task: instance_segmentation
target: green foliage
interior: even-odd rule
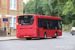
[[[75,20],[72,20],[72,26],[75,27]]]
[[[70,32],[70,31],[72,27],[73,26],[69,25],[62,24],[62,31],[65,31]]]
[[[65,5],[64,8],[63,13],[61,14],[66,15],[68,15],[71,11],[71,15],[74,15],[75,13],[75,0],[68,0]]]
[[[69,24],[73,22],[71,21],[75,19],[75,0],[37,0],[37,14],[39,15],[43,15],[52,16],[61,17],[62,19],[63,24]],[[35,14],[36,10],[35,12],[36,8],[35,10],[36,6],[36,0],[29,0],[28,3],[24,4],[26,3],[23,3],[23,13],[26,14],[27,13],[28,14]],[[27,12],[26,13],[26,8],[27,8]]]

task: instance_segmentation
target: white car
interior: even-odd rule
[[[70,32],[73,36],[75,33],[75,27],[71,27],[73,28],[70,30]]]

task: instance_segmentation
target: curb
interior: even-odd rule
[[[0,43],[2,41],[6,41],[17,40],[27,40],[24,38],[19,39],[21,38],[11,38],[9,39],[0,39]]]
[[[0,39],[0,41],[4,41],[11,40],[18,40],[18,38],[12,38],[14,39],[10,38],[12,39]]]

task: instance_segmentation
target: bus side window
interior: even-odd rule
[[[58,29],[58,21],[56,20],[54,20],[54,29]]]
[[[50,29],[50,20],[47,20],[47,29]]]
[[[54,21],[50,20],[50,29],[53,29],[54,25],[53,27],[53,22]]]
[[[47,29],[47,22],[45,22],[43,23],[44,27],[42,28]]]
[[[43,29],[47,29],[47,19],[43,19]]]
[[[43,20],[40,20],[40,27],[43,27]]]
[[[38,19],[38,27],[43,27],[43,19]]]
[[[47,22],[47,28],[50,29],[50,22]]]
[[[58,29],[62,29],[62,26],[61,21],[58,21]]]

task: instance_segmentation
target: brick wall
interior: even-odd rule
[[[19,4],[20,2],[19,7],[19,14],[22,15],[23,13],[23,1],[21,0],[19,0]]]
[[[12,15],[22,15],[23,13],[23,0],[17,0],[17,10],[9,10],[9,14]]]
[[[11,0],[0,0],[0,13],[2,16],[2,18],[0,20],[0,27],[4,28],[4,23],[2,22],[3,18],[8,18],[8,24],[7,22],[6,27],[8,27],[7,33],[8,32],[10,32],[9,25],[9,21],[10,21],[9,17],[4,16],[7,15],[22,15],[23,13],[23,0],[17,0],[17,10],[10,10],[10,8],[9,1]],[[12,27],[13,33],[12,31],[13,34],[11,35],[16,35],[16,29],[15,31]]]
[[[1,23],[1,27],[4,27],[4,23],[2,22],[3,18],[7,18],[5,16],[7,13],[7,0],[1,0],[1,4],[0,13],[2,16],[1,20],[0,18]]]
[[[1,26],[1,17],[0,19],[0,28]]]
[[[0,1],[0,9],[1,7],[1,0]]]
[[[9,14],[12,15],[22,15],[23,13],[23,0],[17,0],[17,10],[9,10]],[[16,35],[16,29],[10,28],[11,30],[11,34],[12,36]],[[7,31],[10,32],[10,30]]]

